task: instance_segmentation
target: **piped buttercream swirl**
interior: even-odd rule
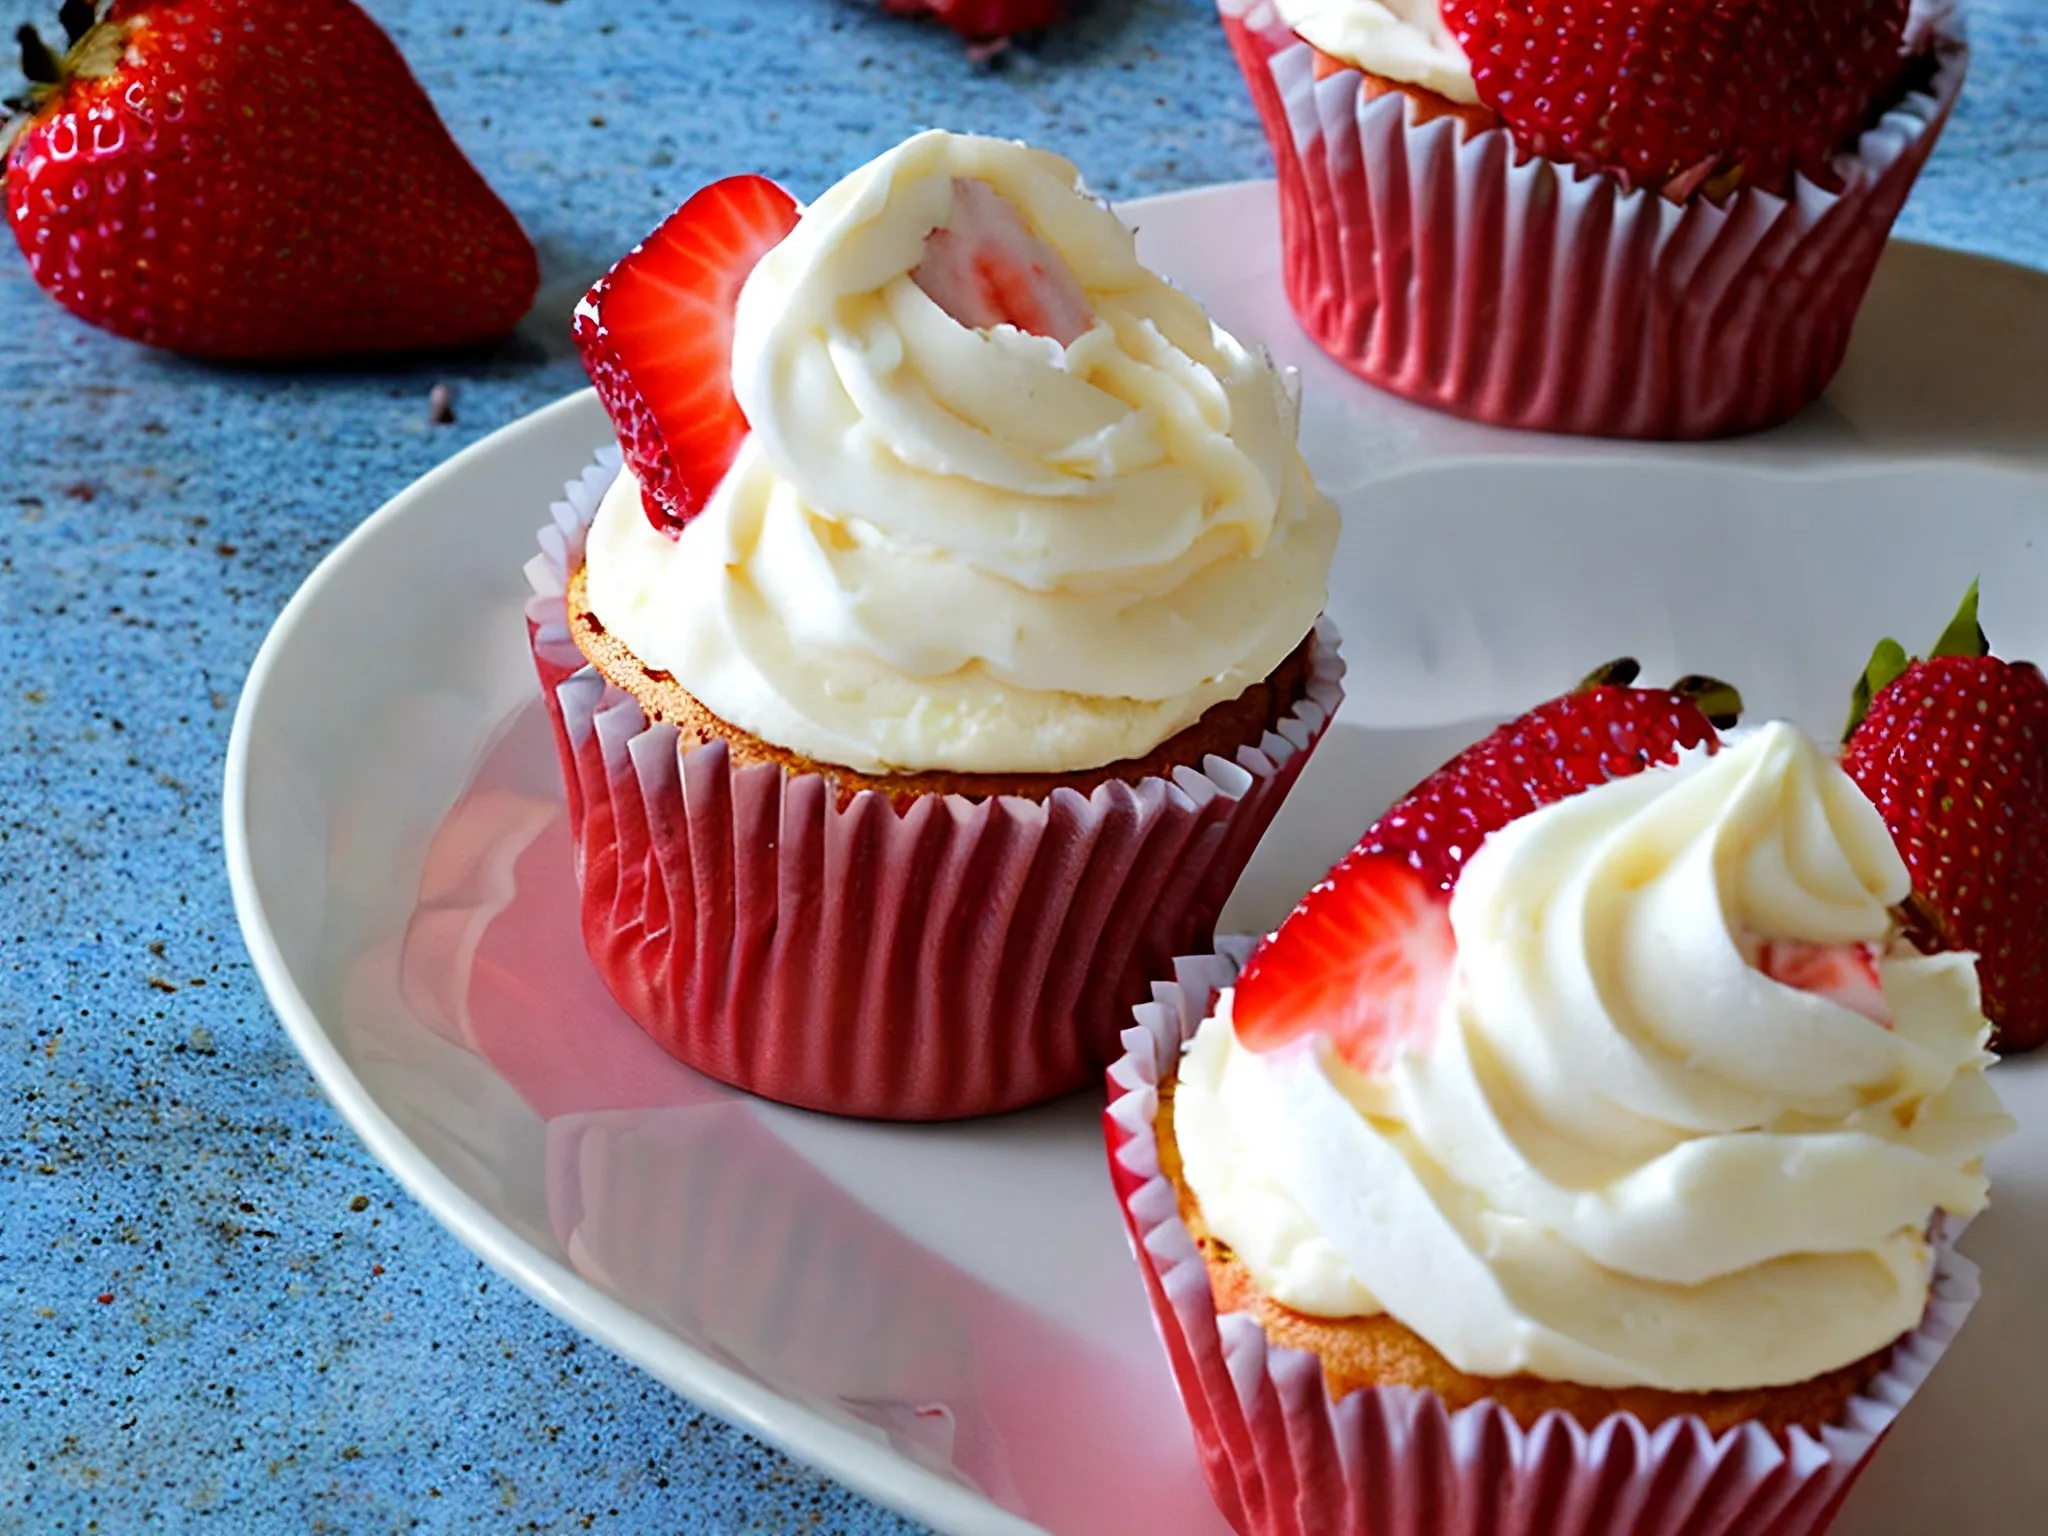
[[[1987,1037],[1971,955],[1923,956],[1902,941],[1891,910],[1911,887],[1882,819],[1836,764],[1794,727],[1774,723],[1721,750],[1610,783],[1528,815],[1490,836],[1466,866],[1450,904],[1457,955],[1437,1035],[1371,1078],[1355,1074],[1313,1040],[1261,1055],[1237,1043],[1226,998],[1189,1047],[1176,1093],[1175,1128],[1203,1215],[1277,1301],[1320,1315],[1390,1312],[1465,1372],[1692,1391],[1763,1387],[1807,1379],[1871,1354],[1917,1325],[1927,1299],[1930,1217],[1975,1214],[1987,1200],[1981,1154],[2012,1127],[1984,1076]],[[1873,947],[1883,1003],[1871,1011],[1775,979],[1757,963],[1764,946]]]
[[[1131,231],[1083,189],[1070,162],[1014,143],[931,131],[910,139],[828,190],[747,279],[736,314],[731,381],[752,430],[707,508],[674,538],[649,526],[626,474],[600,508],[587,550],[589,604],[608,630],[726,720],[785,748],[862,771],[1065,772],[1140,756],[1267,675],[1304,639],[1320,611],[1338,521],[1300,461],[1295,398],[1280,373],[1137,260]],[[1092,322],[1068,344],[1004,324],[977,328],[957,321],[914,280],[926,241],[992,188],[1078,279]]]

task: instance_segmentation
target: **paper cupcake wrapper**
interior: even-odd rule
[[[1857,312],[1892,224],[1949,115],[1967,66],[1968,47],[1951,31],[1930,40],[1938,67],[1929,92],[1908,94],[1836,161],[1844,185],[1831,192],[1802,177],[1788,198],[1745,187],[1718,204],[1698,194],[1676,206],[1655,192],[1625,192],[1616,178],[1520,155],[1504,127],[1470,134],[1448,117],[1417,125],[1398,91],[1367,99],[1356,69],[1315,79],[1313,50],[1282,23],[1269,0],[1218,0],[1220,13],[1277,159],[1286,290],[1300,324],[1331,358],[1377,387],[1491,425],[1631,438],[1706,438],[1756,430],[1787,419],[1819,395],[1840,366]]]
[[[1158,1083],[1174,1074],[1182,1050],[1249,953],[1250,941],[1225,941],[1214,955],[1177,962],[1174,982],[1158,983],[1123,1038],[1128,1052],[1112,1069],[1105,1123],[1114,1186],[1172,1371],[1193,1425],[1205,1475],[1219,1507],[1241,1536],[1802,1536],[1825,1529],[1879,1441],[1951,1342],[1979,1295],[1976,1266],[1953,1250],[1948,1229],[1938,1230],[1931,1299],[1919,1328],[1895,1345],[1887,1367],[1850,1402],[1840,1422],[1814,1434],[1796,1429],[1782,1442],[1756,1424],[1714,1434],[1696,1417],[1669,1421],[1652,1430],[1631,1414],[1615,1414],[1589,1430],[1559,1411],[1526,1429],[1491,1399],[1451,1412],[1434,1392],[1411,1388],[1361,1389],[1333,1403],[1314,1354],[1270,1345],[1254,1318],[1216,1311],[1205,1264],[1177,1211],[1174,1189],[1159,1170],[1154,1122]]]
[[[842,808],[824,775],[733,763],[725,744],[686,742],[584,662],[569,636],[560,598],[617,458],[613,453],[568,488],[528,572],[537,594],[527,612],[534,658],[556,733],[577,853],[585,945],[611,993],[660,1045],[699,1071],[772,1099],[836,1113],[888,1119],[954,1118],[1021,1108],[1099,1081],[1130,1009],[1181,952],[1209,944],[1217,914],[1342,698],[1335,627],[1319,623],[1309,684],[1275,732],[1170,775],[1043,798],[923,796],[898,812],[884,796],[862,792]]]

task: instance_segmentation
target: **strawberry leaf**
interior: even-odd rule
[[[61,83],[64,74],[60,62],[33,26],[23,25],[18,30],[16,36],[20,52],[20,70],[31,83],[41,85],[55,85]]]
[[[1609,662],[1595,669],[1579,682],[1573,692],[1586,692],[1603,687],[1625,687],[1634,683],[1641,671],[1640,663],[1634,658],[1624,656]]]
[[[1852,707],[1842,740],[1847,741],[1864,721],[1876,696],[1905,673],[1912,662],[1901,644],[1888,636],[1879,642],[1865,670],[1856,683],[1852,697]]]
[[[1930,657],[1981,657],[1989,654],[1988,641],[1978,619],[1979,583],[1973,579],[1957,612],[1930,652]]]
[[[1717,731],[1729,730],[1738,724],[1744,706],[1739,690],[1733,685],[1707,675],[1689,674],[1675,681],[1671,686],[1670,692],[1691,700]]]
[[[1868,716],[1873,700],[1922,658],[1909,657],[1899,643],[1889,637],[1880,641],[1853,691],[1851,712],[1842,737],[1847,742]],[[1953,657],[1978,658],[1990,655],[1988,641],[1978,621],[1979,583],[1973,579],[1957,611],[1929,653],[1929,658]]]

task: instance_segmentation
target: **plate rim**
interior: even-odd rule
[[[694,1404],[887,1508],[956,1536],[1052,1536],[1045,1528],[998,1505],[981,1493],[722,1364],[532,1245],[460,1187],[399,1127],[343,1056],[299,984],[273,933],[256,882],[248,825],[250,753],[271,678],[296,633],[341,571],[369,544],[479,462],[588,408],[595,392],[587,386],[505,423],[410,482],[360,522],[314,565],[272,622],[241,684],[222,770],[223,852],[237,925],[266,999],[323,1093],[377,1161],[462,1245],[563,1323],[653,1376]],[[1962,463],[2039,475],[2039,466],[1996,453],[1848,442],[1805,462],[1789,463],[1742,451],[1740,445],[1707,445],[1711,459],[1750,474],[1794,478]],[[1372,483],[1472,461],[1538,461],[1551,468],[1664,461],[1699,467],[1701,445],[1615,444],[1535,438],[1494,451],[1419,452],[1367,477]],[[1133,216],[1272,187],[1271,178],[1248,178],[1112,202]],[[2037,269],[1919,241],[1893,242],[2041,278]]]
[[[971,1536],[1046,1536],[1044,1528],[1003,1509],[982,1495],[716,1361],[527,1242],[461,1188],[397,1125],[341,1053],[301,988],[272,932],[256,880],[247,822],[250,748],[269,682],[294,634],[334,580],[365,545],[510,439],[531,434],[588,407],[588,387],[517,418],[453,455],[388,499],[321,559],[286,603],[255,655],[238,699],[223,769],[222,822],[225,861],[237,924],[268,1002],[324,1094],[377,1161],[461,1244],[561,1322],[654,1376],[693,1403],[879,1503],[939,1529]]]

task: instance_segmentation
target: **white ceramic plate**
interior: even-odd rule
[[[521,569],[549,501],[609,434],[587,393],[512,425],[443,466],[379,511],[318,568],[281,617],[252,669],[235,723],[225,786],[226,847],[241,926],[275,1008],[326,1090],[379,1158],[467,1244],[555,1313],[691,1397],[879,1499],[952,1533],[1218,1532],[1120,1234],[1090,1097],[999,1120],[930,1129],[848,1124],[762,1104],[698,1079],[649,1045],[607,999],[578,948],[559,790],[523,642]],[[1225,917],[1243,929],[1270,925],[1392,795],[1478,731],[1617,653],[1639,655],[1652,678],[1709,670],[1743,685],[1753,709],[1829,731],[1874,636],[1933,637],[1968,578],[1982,573],[1991,631],[2007,654],[2048,655],[2048,477],[2029,431],[2048,423],[2048,281],[1988,263],[1896,246],[1882,272],[1851,364],[1830,400],[1787,431],[1732,446],[1653,450],[1489,433],[1374,394],[1307,351],[1279,296],[1271,188],[1247,184],[1130,205],[1148,258],[1305,372],[1307,453],[1347,513],[1331,598],[1351,662],[1351,698]],[[2048,1061],[2002,1065],[1996,1079],[2023,1128],[1993,1159],[1999,1199],[1965,1244],[1987,1267],[1980,1314],[1898,1429],[1839,1526],[1847,1534],[2036,1531],[2048,1506],[2048,1461],[2033,1452],[2048,1334],[2030,1299],[2048,1279]]]

